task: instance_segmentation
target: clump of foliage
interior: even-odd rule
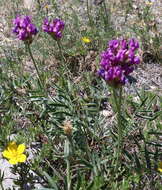
[[[85,11],[79,14],[74,6],[80,6],[82,2],[78,0],[68,9],[70,13],[64,10],[60,11],[61,7],[55,0],[50,1],[37,1],[32,14],[29,10],[23,9],[19,1],[11,3],[12,11],[10,21],[14,19],[13,31],[17,38],[16,45],[3,44],[1,53],[2,57],[0,68],[0,146],[2,154],[1,159],[6,159],[11,165],[11,172],[16,175],[13,186],[9,189],[19,189],[64,190],[92,190],[115,189],[126,190],[153,189],[157,190],[161,188],[162,156],[161,152],[162,106],[162,97],[153,92],[149,92],[144,89],[135,89],[135,79],[129,75],[142,63],[141,55],[138,51],[140,46],[144,51],[146,43],[149,47],[149,31],[145,30],[145,36],[139,35],[140,30],[135,28],[127,36],[116,30],[111,17],[113,3],[109,8],[107,0],[97,1],[93,4],[88,0],[83,4]],[[142,9],[143,15],[139,12],[137,16],[146,22],[148,20],[143,16],[151,14],[150,4]],[[124,11],[126,20],[134,5],[130,0]],[[4,170],[0,174],[0,186],[2,190],[7,188],[4,186],[6,178]],[[136,93],[128,94],[126,83]],[[156,40],[160,40],[158,35]],[[106,49],[109,40],[108,48]]]

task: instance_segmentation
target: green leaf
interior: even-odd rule
[[[48,105],[56,107],[62,107],[69,108],[67,105],[58,103],[52,103]]]
[[[145,144],[145,156],[147,168],[151,170],[151,163],[149,153]]]
[[[87,161],[88,160],[82,159],[81,158],[80,163],[81,163],[88,167],[89,168],[91,168],[92,170],[93,167],[94,166]]]
[[[69,113],[64,111],[59,111],[52,113],[54,114],[58,114],[56,115],[62,114],[69,115],[67,116],[71,116],[73,115]]]
[[[53,190],[58,190],[58,188],[56,184],[52,178],[48,175],[49,174],[44,171],[43,172],[43,173],[43,174],[47,179],[50,185],[52,186]]]
[[[57,190],[53,188],[39,188],[37,189],[33,189],[36,190]]]
[[[136,154],[136,153],[135,151],[134,155],[136,166],[137,173],[138,172],[140,172],[142,168],[141,165],[141,164]]]

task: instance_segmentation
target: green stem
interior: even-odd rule
[[[109,17],[107,11],[106,2],[104,0],[103,5],[104,10],[106,17],[107,18],[104,17],[105,30],[107,33],[108,29],[108,25]]]
[[[41,76],[39,70],[37,66],[37,64],[33,56],[30,46],[30,44],[27,44],[26,46],[28,50],[33,63],[36,70],[39,82],[41,87],[44,91],[45,93],[46,91],[44,88],[43,82],[41,78]]]
[[[71,183],[70,170],[70,163],[69,159],[66,160],[67,168],[67,190],[70,190],[71,188]]]
[[[61,83],[61,87],[63,85],[65,81],[64,82],[65,78],[64,80],[65,75],[68,76],[67,71],[68,73],[68,67],[67,66],[65,57],[64,57],[62,49],[63,49],[62,46],[61,41],[57,41],[57,43],[59,50],[61,58],[61,62],[62,62],[59,68],[60,75],[61,77],[61,81],[60,79]]]
[[[39,12],[41,9],[41,4],[40,0],[37,0]]]
[[[59,15],[59,10],[57,5],[56,0],[52,0],[52,2],[53,6],[56,11],[56,15]]]
[[[1,190],[4,190],[4,188],[1,182],[0,184]]]
[[[89,23],[92,29],[93,27],[92,19],[90,15],[89,1],[89,0],[86,1],[87,5],[86,3],[87,7],[87,13],[89,21]]]
[[[65,66],[66,62],[65,58],[63,54],[62,48],[61,41],[57,41],[57,44],[61,55],[61,59],[63,62]]]
[[[118,133],[118,142],[117,155],[117,159],[116,170],[120,164],[120,160],[122,152],[123,139],[122,132],[123,132],[122,127],[121,113],[122,95],[122,87],[121,87],[118,89],[113,88],[113,95],[116,108],[117,113],[117,117]],[[120,91],[117,91],[118,90]]]
[[[69,154],[66,159],[66,165],[67,169],[66,167],[67,177],[67,190],[71,190],[71,180],[70,167],[70,152],[69,150]],[[69,138],[67,136],[68,147],[69,146],[68,148],[70,151],[71,145]]]

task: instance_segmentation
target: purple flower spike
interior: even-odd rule
[[[118,48],[119,44],[118,40],[110,40],[108,44],[110,49],[114,50]]]
[[[140,63],[140,58],[136,55],[136,51],[139,47],[139,45],[138,41],[133,38],[128,41],[124,39],[120,39],[112,40],[108,43],[108,47],[105,51],[101,53],[101,56],[100,67],[97,73],[102,78],[109,84],[114,87],[118,87],[123,85],[128,81],[127,78],[129,74],[133,72],[136,67],[136,65]]]
[[[33,39],[33,38],[38,32],[38,30],[34,24],[32,24],[31,18],[28,16],[18,16],[13,20],[13,24],[15,25],[12,31],[16,34],[17,38],[29,44],[32,43]]]
[[[65,25],[63,21],[59,19],[57,19],[57,18],[50,22],[49,22],[47,18],[45,18],[42,26],[43,31],[48,33],[49,34],[56,40],[57,40],[61,39],[62,35],[62,31],[63,31]]]
[[[130,39],[129,43],[130,49],[134,51],[135,50],[139,48],[139,44],[138,41],[137,41],[133,38],[131,39]]]

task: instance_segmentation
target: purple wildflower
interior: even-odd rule
[[[65,25],[63,21],[59,19],[57,19],[57,18],[50,22],[49,22],[47,18],[45,19],[44,20],[42,27],[43,31],[46,32],[52,36],[55,40],[59,40],[62,36],[62,32],[64,28]]]
[[[32,24],[31,18],[28,16],[18,16],[13,20],[13,24],[15,25],[13,29],[13,33],[15,33],[18,38],[19,39],[29,44],[32,43],[33,39],[33,35],[34,37],[38,32],[38,30],[34,24]]]
[[[136,67],[136,65],[140,63],[140,58],[137,56],[135,51],[139,48],[139,44],[138,41],[133,38],[128,41],[124,39],[111,40],[108,44],[108,46],[107,50],[101,53],[100,69],[98,71],[98,75],[101,77],[106,81],[112,86],[117,87],[123,85],[127,82],[127,78],[131,72],[133,72]]]

